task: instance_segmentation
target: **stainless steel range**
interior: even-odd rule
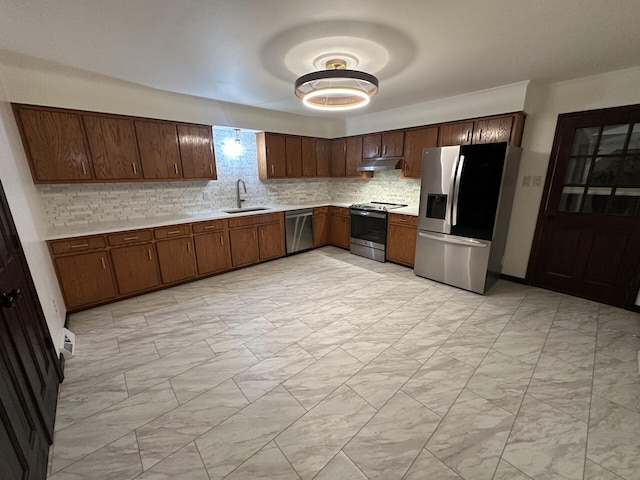
[[[350,206],[350,222],[351,226],[350,243],[350,252],[354,254],[373,259],[385,263],[386,256],[387,216],[389,210],[405,207],[405,204],[400,204],[381,202],[371,202],[369,203],[354,204]]]

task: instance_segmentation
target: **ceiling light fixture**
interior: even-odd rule
[[[371,97],[378,92],[378,79],[373,75],[360,71],[346,69],[346,61],[342,59],[333,59],[326,62],[326,70],[309,73],[298,78],[295,83],[295,93],[303,102],[308,107],[321,110],[332,111],[343,111],[363,107],[369,103]]]
[[[243,148],[239,136],[240,129],[235,128],[235,139],[231,138],[226,139],[224,145],[224,154],[232,159],[237,159],[243,152]]]

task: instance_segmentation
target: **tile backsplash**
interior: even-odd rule
[[[247,193],[241,192],[241,197],[245,199],[244,206],[276,204],[303,204],[316,201],[337,200],[347,202],[384,201],[417,205],[419,200],[420,180],[401,179],[401,170],[375,172],[373,179],[344,179],[260,180],[258,176],[255,135],[253,131],[240,131],[240,138],[245,152],[238,158],[232,159],[225,155],[223,146],[226,140],[235,138],[234,129],[214,127],[214,141],[218,181],[204,181],[47,185],[38,185],[50,227],[60,227],[159,216],[202,213],[236,207],[236,181],[243,178],[247,187]]]

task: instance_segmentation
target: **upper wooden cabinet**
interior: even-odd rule
[[[427,127],[405,131],[404,155],[402,172],[405,178],[421,178],[422,168],[422,153],[424,148],[436,147],[438,142],[438,127]]]
[[[301,149],[302,177],[317,177],[317,146],[318,140],[310,137],[303,137],[301,140]]]
[[[404,137],[404,130],[387,132],[368,135],[363,136],[363,154],[362,158],[366,159],[384,157],[402,157],[403,153]]]
[[[116,117],[89,115],[82,115],[85,130],[91,154],[95,178],[99,180],[136,179],[141,178],[141,171],[134,128],[131,120]]]
[[[71,183],[173,180],[188,178],[217,179],[211,126],[152,120],[143,118],[37,106],[13,104],[14,113],[35,183]]]
[[[147,121],[135,121],[134,123],[143,172],[144,179],[173,179],[182,178],[182,171],[176,126],[170,123]]]
[[[217,175],[213,145],[212,127],[208,126],[202,126],[178,124],[177,129],[183,177],[187,179],[198,179],[217,180]]]
[[[316,177],[329,177],[330,173],[331,159],[330,161],[331,153],[331,140],[327,139],[316,139]]]
[[[512,145],[520,146],[523,132],[525,116],[521,111],[517,113],[488,117],[479,118],[474,120],[469,120],[444,124],[440,126],[438,142],[438,146],[461,145],[488,143],[510,142]]]
[[[332,177],[346,177],[346,138],[337,138],[331,140],[331,151],[330,155],[331,163],[330,172]]]
[[[86,146],[80,116],[76,113],[17,105],[13,105],[14,113],[20,132],[35,183],[75,182],[93,179],[88,151]]]
[[[286,140],[285,135],[265,132],[258,132],[256,136],[259,179],[281,178],[285,178],[287,173],[286,156]]]
[[[285,154],[287,169],[287,177],[302,177],[302,151],[301,138],[297,136],[285,136]]]
[[[358,177],[362,175],[357,169],[362,158],[363,144],[363,138],[360,136],[352,136],[346,138],[345,155],[345,177]]]

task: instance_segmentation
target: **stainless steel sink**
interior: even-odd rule
[[[271,208],[265,207],[248,207],[244,208],[237,208],[233,209],[223,210],[224,213],[232,214],[237,213],[243,213],[257,211],[269,210]]]

